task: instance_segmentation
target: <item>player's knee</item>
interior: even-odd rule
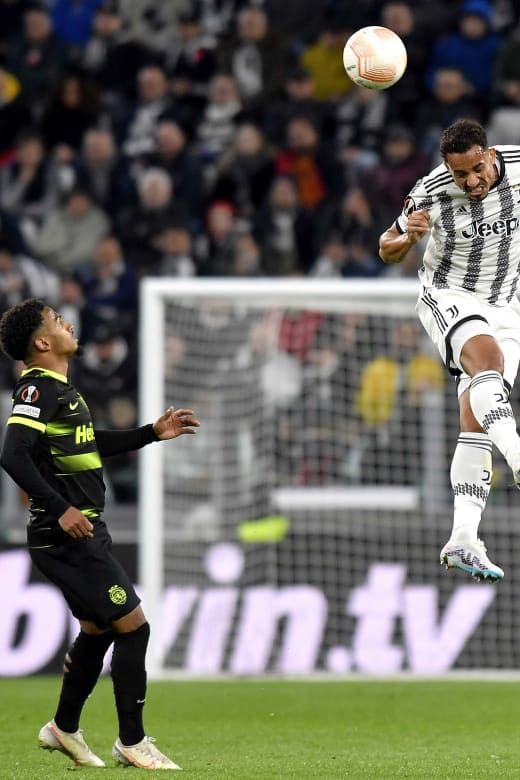
[[[129,675],[136,673],[142,668],[144,669],[144,661],[150,634],[150,625],[146,622],[137,629],[133,631],[117,634],[114,641],[114,647],[111,666],[111,672],[113,680],[116,681],[123,679],[127,680]]]
[[[481,335],[468,340],[462,349],[460,357],[461,364],[465,372],[472,377],[484,371],[495,371],[503,375],[504,367],[504,358],[503,353],[499,345],[493,337],[485,335]]]

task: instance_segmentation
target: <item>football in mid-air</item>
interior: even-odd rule
[[[379,26],[368,26],[358,30],[350,36],[345,45],[343,52],[343,63],[347,74],[356,84],[372,90],[384,90],[394,85],[402,76],[406,70],[407,60],[407,54],[405,46],[399,36],[390,29]]]

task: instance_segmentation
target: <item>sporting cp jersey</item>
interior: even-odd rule
[[[443,163],[418,181],[407,197],[403,210],[396,222],[397,229],[402,233],[406,232],[408,215],[414,210],[424,209],[429,213],[431,230],[426,246],[419,278],[425,287],[462,289],[474,293],[480,298],[493,305],[503,305],[511,301],[517,292],[520,269],[520,146],[497,146],[495,152],[499,178],[482,201],[472,201],[456,184]]]
[[[39,433],[32,451],[32,459],[43,478],[54,491],[62,496],[65,502],[79,509],[88,517],[97,517],[103,511],[105,490],[102,474],[102,462],[97,447],[90,412],[83,398],[64,375],[46,369],[34,368],[22,372],[14,390],[12,413],[6,424],[17,424],[31,428]],[[32,521],[38,526],[38,519],[49,513],[38,502],[36,496],[30,496]]]

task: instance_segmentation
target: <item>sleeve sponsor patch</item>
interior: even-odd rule
[[[28,416],[34,418],[39,418],[41,410],[39,408],[35,407],[25,404],[17,404],[13,407],[12,414],[14,415],[19,414]]]

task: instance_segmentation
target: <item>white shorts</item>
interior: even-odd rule
[[[474,294],[460,290],[428,288],[423,287],[415,309],[428,335],[438,350],[444,363],[452,374],[459,377],[458,392],[459,397],[469,387],[470,379],[460,364],[460,354],[464,343],[474,336],[484,334],[493,336],[500,346],[504,356],[504,379],[511,389],[515,380],[520,360],[520,303],[516,297],[506,306],[494,306],[480,300]]]

